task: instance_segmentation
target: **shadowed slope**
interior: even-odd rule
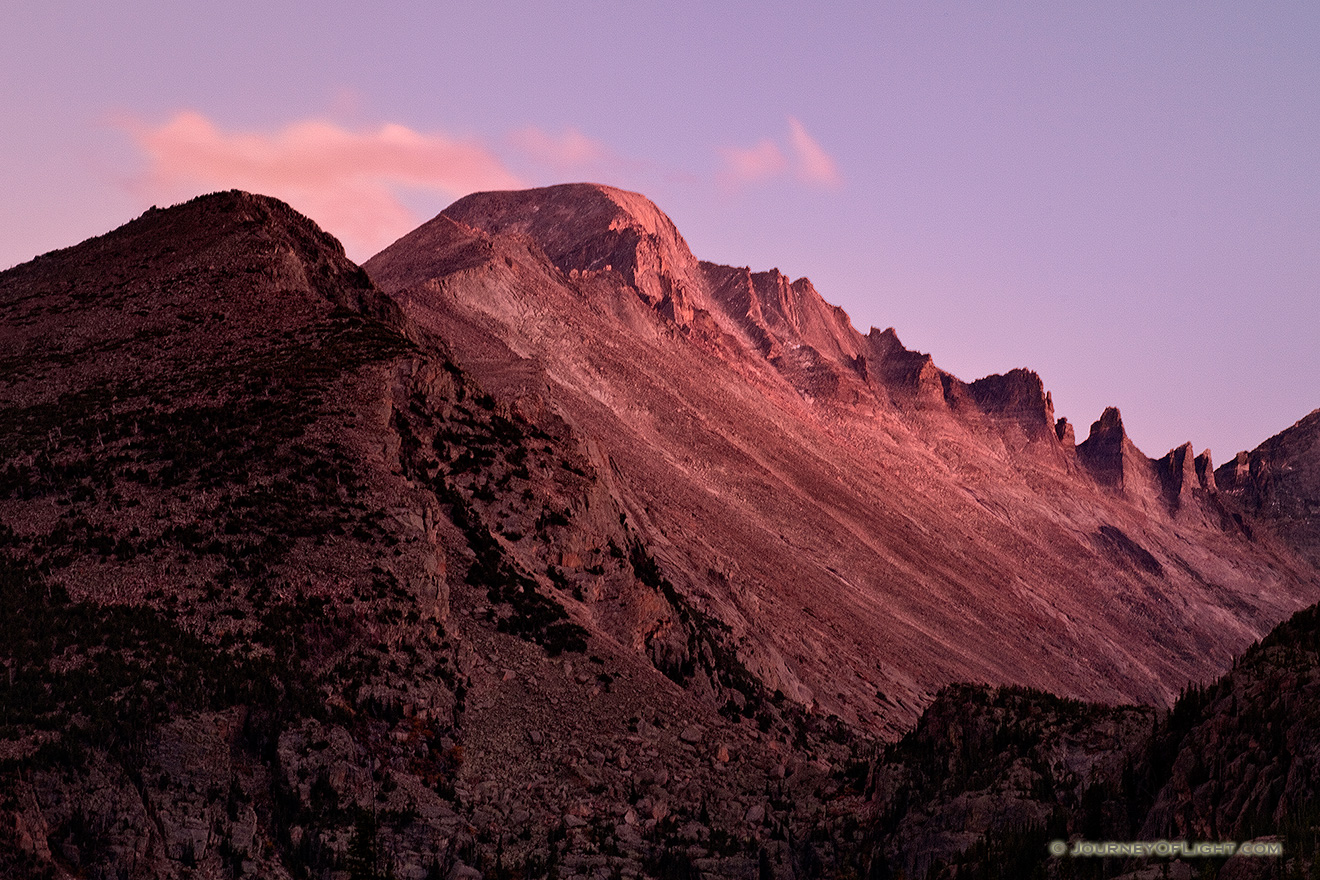
[[[0,873],[6,877],[377,876],[546,876],[562,858],[565,871],[604,867],[624,875],[655,874],[675,852],[707,861],[718,876],[743,877],[767,840],[745,834],[753,804],[766,825],[801,832],[834,793],[828,762],[845,762],[857,748],[846,730],[764,690],[733,655],[726,628],[679,596],[617,504],[596,447],[546,411],[532,424],[472,381],[313,224],[278,201],[231,191],[148,214],[111,233],[0,274],[6,367],[0,385],[0,791]],[[451,238],[447,259],[480,267],[484,245]],[[791,775],[791,797],[767,801],[764,781]],[[786,846],[764,857],[787,870]],[[538,271],[557,271],[542,254],[530,263]],[[613,635],[644,631],[643,645]]]
[[[1291,427],[1268,439],[1250,453],[1242,452],[1213,473],[1213,480],[1224,493],[1238,502],[1247,514],[1267,523],[1300,549],[1313,563],[1320,564],[1320,410],[1311,413]]]

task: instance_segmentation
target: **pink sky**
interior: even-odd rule
[[[858,328],[895,326],[901,338],[965,380],[1022,366],[1035,368],[1081,433],[1107,404],[1120,406],[1133,439],[1153,457],[1188,439],[1222,461],[1320,406],[1320,224],[1319,7],[1303,3],[1013,4],[949,7],[926,4],[834,4],[806,13],[798,4],[741,2],[622,7],[606,0],[560,4],[323,3],[314,14],[280,4],[253,10],[213,4],[127,2],[106,6],[18,3],[0,34],[1,190],[0,266],[112,229],[148,207],[220,188],[241,187],[280,196],[324,225],[360,260],[470,190],[593,179],[645,193],[671,215],[700,258],[810,276],[827,299],[846,307]]]
[[[234,188],[274,195],[290,202],[343,240],[351,255],[360,262],[426,220],[404,205],[396,194],[403,189],[425,190],[453,200],[476,190],[521,188],[527,185],[477,140],[454,138],[441,133],[421,133],[391,122],[366,130],[350,130],[325,119],[298,120],[273,131],[224,131],[196,110],[184,110],[155,126],[130,117],[120,122],[146,161],[145,169],[131,183],[133,190],[154,201],[177,202],[201,191]]]
[[[350,129],[327,118],[309,118],[291,122],[273,130],[226,131],[197,110],[181,110],[156,125],[125,114],[114,121],[131,139],[145,165],[127,181],[128,190],[143,199],[164,203],[180,202],[199,192],[236,187],[285,199],[342,239],[350,256],[362,262],[429,218],[409,208],[401,197],[408,190],[434,194],[449,202],[476,191],[529,187],[500,157],[478,137],[460,138],[440,132],[419,132],[393,122],[365,129]],[[842,184],[835,162],[798,120],[788,117],[785,150],[768,137],[750,149],[722,148],[721,180],[741,187],[788,174],[805,185],[834,188]],[[515,154],[570,178],[577,172],[606,171],[633,165],[601,143],[570,127],[554,134],[529,125],[504,139]]]

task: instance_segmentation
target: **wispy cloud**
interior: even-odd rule
[[[832,188],[839,186],[841,181],[835,161],[806,130],[804,126],[794,117],[788,117],[791,134],[791,145],[795,160],[795,172],[800,179],[806,182]]]
[[[571,126],[558,133],[551,133],[535,126],[530,126],[510,134],[509,141],[515,149],[534,162],[547,166],[559,173],[573,173],[611,162],[618,162],[619,158],[602,142],[586,135]]]
[[[796,118],[788,116],[789,136],[784,146],[767,137],[752,147],[725,147],[720,150],[723,161],[721,177],[726,183],[741,184],[756,183],[783,176],[790,175],[805,184],[836,189],[842,181],[835,161]]]
[[[721,149],[726,176],[736,183],[745,183],[758,182],[784,173],[789,165],[780,147],[769,139],[764,139],[754,146],[747,148],[727,147]]]
[[[343,240],[351,255],[362,260],[416,226],[421,221],[400,199],[401,192],[409,189],[433,192],[452,199],[477,190],[517,188],[524,185],[482,142],[437,132],[422,133],[397,124],[385,124],[373,129],[351,130],[321,118],[298,121],[274,131],[226,131],[196,111],[181,111],[162,124],[152,125],[131,117],[117,120],[149,161],[146,170],[132,183],[144,196],[158,200],[194,194],[198,188],[239,188],[276,196],[289,202]]]
[[[146,201],[176,201],[209,189],[237,188],[281,197],[339,237],[352,257],[363,260],[423,222],[406,200],[418,193],[436,194],[448,201],[479,190],[519,188],[530,185],[507,165],[501,155],[544,183],[580,176],[628,186],[631,181],[677,174],[651,161],[626,158],[609,145],[570,126],[555,133],[532,125],[495,139],[463,138],[439,131],[421,132],[396,123],[352,128],[324,118],[309,118],[271,129],[226,129],[199,111],[183,109],[159,124],[128,115],[112,121],[132,139],[146,162],[142,171],[130,179],[129,186]],[[833,188],[842,183],[835,161],[795,117],[788,117],[785,137],[763,139],[749,147],[721,147],[721,169],[715,180],[699,175],[681,175],[686,185],[742,186],[783,178],[811,186]]]

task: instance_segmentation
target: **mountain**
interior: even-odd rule
[[[1320,493],[1320,409],[1311,413],[1291,427],[1268,439],[1251,452],[1240,452],[1234,459],[1214,472],[1216,483],[1254,519],[1267,522],[1313,563],[1320,564],[1320,506],[1316,500]]]
[[[1186,841],[1192,843],[1254,842],[1278,847],[1282,857],[1188,858],[1168,875],[1236,877],[1304,876],[1315,871],[1320,815],[1320,702],[1320,613],[1314,605],[1292,617],[1251,648],[1218,681],[1188,687],[1170,711],[1089,705],[1019,688],[952,687],[939,695],[915,728],[871,766],[864,826],[871,843],[866,862],[878,876],[1069,876],[1077,862],[1048,855],[1049,841]],[[1160,876],[1162,859],[1118,858],[1109,861],[1105,876]]]
[[[602,867],[690,877],[696,863],[726,877],[789,869],[784,830],[799,833],[839,787],[831,772],[859,756],[865,740],[766,687],[736,658],[723,624],[688,601],[668,579],[593,463],[593,446],[548,412],[532,422],[489,393],[448,356],[446,342],[413,322],[313,223],[273,199],[229,191],[147,214],[108,234],[0,273],[4,371],[0,375],[0,596],[6,610],[0,649],[0,875],[16,877],[440,877],[573,875]],[[602,601],[605,582],[631,597],[616,619],[651,621],[650,655],[615,639],[582,608]],[[604,534],[610,551],[582,566],[588,541]],[[556,563],[528,568],[525,545]]]
[[[0,274],[5,367],[0,385],[0,585],[6,606],[0,705],[4,770],[3,872],[8,876],[172,876],[192,864],[278,876],[294,842],[274,818],[305,822],[289,746],[314,723],[371,699],[393,707],[405,694],[420,710],[444,715],[454,704],[452,680],[421,678],[403,690],[386,686],[380,657],[420,646],[430,663],[449,599],[435,533],[438,509],[391,462],[393,395],[420,362],[400,311],[345,257],[340,244],[280,202],[239,193],[222,193],[147,215],[113,232]]]
[[[1151,461],[1129,442],[1117,410],[1106,411],[1077,446],[1036,374],[1021,369],[965,384],[901,345],[894,330],[860,333],[806,281],[695,260],[670,220],[644,197],[590,184],[467,197],[360,268],[314,223],[274,199],[228,191],[146,214],[119,229],[0,274],[0,834],[0,875],[16,877],[776,877],[1060,874],[1063,863],[1042,859],[1044,835],[1287,832],[1297,872],[1311,867],[1313,609],[1232,660],[1318,592],[1307,548],[1305,431],[1259,451],[1276,476],[1251,494],[1187,445]]]
[[[1315,570],[1270,530],[1244,534],[1190,445],[1153,462],[1128,440],[1118,409],[1107,410],[1079,445],[1036,374],[1019,369],[966,384],[902,345],[893,329],[862,334],[805,279],[696,261],[671,222],[646,198],[609,187],[579,184],[466,197],[364,264],[367,272],[419,324],[445,339],[455,359],[483,385],[533,419],[549,413],[581,438],[609,493],[681,594],[730,628],[728,643],[759,680],[822,713],[892,735],[907,727],[940,688],[957,680],[1029,686],[1072,697],[1158,704],[1172,699],[1183,681],[1208,679],[1277,621],[1320,596]],[[580,610],[621,642],[643,648],[664,637],[664,624],[644,615],[616,613],[635,600],[605,579]],[[607,552],[607,533],[587,534],[571,562],[520,556],[528,567],[586,571]]]

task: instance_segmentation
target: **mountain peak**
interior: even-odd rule
[[[1023,580],[1054,604],[1123,592],[1162,621],[1176,606],[1151,603],[1145,580],[1153,570],[1170,572],[1158,587],[1188,595],[1238,576],[1207,561],[1205,575],[1173,568],[1173,519],[1152,464],[1127,438],[1118,409],[1105,411],[1079,450],[1038,374],[1022,367],[967,384],[938,367],[929,354],[907,348],[892,328],[859,333],[845,315],[796,274],[700,262],[694,279],[686,245],[650,201],[605,188],[580,184],[529,191],[471,195],[367,262],[373,280],[403,298],[414,321],[450,346],[455,360],[494,395],[529,413],[551,414],[585,438],[614,507],[598,506],[591,521],[608,526],[622,511],[641,539],[653,543],[677,590],[690,591],[747,642],[750,667],[795,701],[817,701],[844,719],[869,711],[871,684],[856,693],[832,684],[839,657],[853,656],[879,688],[918,700],[913,684],[943,676],[924,636],[896,635],[880,646],[870,634],[840,635],[855,620],[875,620],[878,603],[909,602],[937,621],[944,589],[960,589],[964,577],[1006,585]],[[1047,674],[1077,692],[1162,698],[1156,670],[1170,664],[1169,637],[1131,630],[1095,636],[1076,635],[1105,655],[1122,645],[1114,676],[1096,680],[1063,655]],[[1036,644],[1006,660],[1000,648],[1004,626],[988,625],[976,663],[988,681],[1037,675]],[[612,593],[598,609],[624,643],[645,644],[655,630],[642,616],[614,616],[626,597]],[[1203,530],[1217,558],[1241,559],[1244,571],[1258,572],[1256,550],[1237,535]],[[800,610],[830,621],[822,647],[803,650],[794,636]],[[986,622],[1000,613],[1002,589],[968,596]],[[686,290],[698,304],[686,326],[659,304],[681,305]],[[992,549],[977,536],[1003,534]],[[575,547],[565,558],[592,565]],[[1258,635],[1242,626],[1240,645]],[[1063,595],[1058,584],[1087,585]],[[1023,573],[1023,558],[1042,560]],[[608,536],[581,545],[605,547]],[[881,713],[907,711],[897,702]],[[1031,640],[1030,626],[1012,625]]]
[[[400,330],[405,323],[397,304],[374,287],[364,271],[347,259],[339,241],[279,199],[233,190],[207,194],[168,208],[152,208],[116,229],[0,273],[0,310],[19,320],[31,320],[18,352],[33,361],[87,345],[146,346],[151,340],[158,350],[177,343],[183,353],[198,343],[191,332],[174,332],[170,317],[180,315],[209,343],[226,336],[239,337],[255,328],[315,322],[338,307],[363,312]],[[144,369],[163,369],[164,357],[143,358]],[[48,393],[59,385],[52,376],[35,385]],[[25,301],[42,301],[44,308],[33,311]]]
[[[583,235],[633,227],[649,235],[671,235],[681,240],[673,223],[651,200],[641,194],[595,183],[572,183],[524,190],[492,191],[473,193],[456,201],[443,212],[445,216],[490,233],[519,232],[534,237],[553,258],[571,253],[576,240]],[[578,265],[583,270],[597,267]]]
[[[1091,427],[1091,436],[1106,436],[1111,437],[1115,435],[1126,438],[1120,410],[1116,407],[1110,406],[1104,410],[1099,420],[1093,423]]]
[[[1141,482],[1149,482],[1138,479],[1138,472],[1150,471],[1149,463],[1127,436],[1119,408],[1110,406],[1106,408],[1099,419],[1092,423],[1087,439],[1077,447],[1078,458],[1097,482],[1112,489],[1130,492]]]
[[[530,237],[562,272],[618,272],[648,303],[682,325],[690,322],[695,308],[705,307],[705,285],[695,257],[671,220],[652,202],[640,194],[598,184],[575,183],[518,191],[492,191],[472,194],[457,201],[442,213],[445,217],[489,234],[514,233]]]

